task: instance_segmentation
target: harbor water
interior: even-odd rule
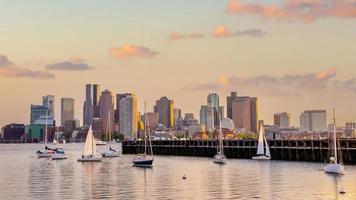
[[[226,165],[215,165],[210,158],[163,156],[155,156],[153,168],[140,168],[132,167],[132,160],[134,155],[121,155],[117,158],[105,159],[99,163],[80,163],[76,161],[81,155],[84,143],[59,145],[65,148],[68,159],[53,161],[49,159],[38,159],[35,153],[38,149],[44,149],[44,144],[0,144],[0,199],[20,200],[25,199],[139,199],[267,199],[356,199],[356,166],[345,165],[345,175],[340,176],[326,174],[322,169],[323,163],[277,161],[259,161],[244,159],[229,159]],[[111,147],[120,149],[120,144],[116,143],[103,146],[98,146],[100,152]],[[346,194],[341,194],[339,190],[344,190]],[[184,174],[188,179],[183,179]]]

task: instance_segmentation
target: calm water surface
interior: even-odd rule
[[[39,147],[44,149],[44,145],[30,144],[0,144],[0,199],[9,199],[13,200],[24,199],[182,199],[313,199],[356,199],[356,166],[345,166],[346,172],[344,176],[329,175],[320,170],[323,165],[316,163],[288,162],[277,161],[263,162],[248,160],[229,159],[227,165],[221,166],[212,163],[210,158],[155,156],[154,168],[150,169],[136,168],[131,166],[132,155],[122,155],[118,158],[110,159],[105,159],[100,163],[79,163],[75,160],[80,157],[83,144],[65,144],[64,147],[69,158],[61,161],[54,161],[47,159],[37,159],[35,152]],[[338,192],[342,187],[347,193],[343,195]],[[184,174],[188,177],[186,181],[181,178]],[[102,150],[110,146],[102,146],[98,148]],[[119,143],[111,146],[119,147]]]

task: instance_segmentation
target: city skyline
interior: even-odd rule
[[[57,103],[55,108],[56,122],[60,121],[59,99],[63,97],[75,98],[75,118],[82,119],[82,103],[85,97],[82,86],[89,82],[101,84],[101,90],[108,89],[114,94],[129,92],[137,95],[139,111],[143,112],[143,101],[147,101],[147,111],[152,111],[155,100],[163,96],[173,99],[176,107],[181,108],[183,113],[193,113],[198,117],[200,106],[205,102],[207,93],[217,93],[220,97],[220,104],[226,106],[226,97],[232,91],[237,91],[240,96],[255,96],[259,98],[260,108],[259,118],[273,124],[273,114],[277,112],[287,112],[291,114],[291,125],[295,126],[299,124],[299,114],[305,110],[324,109],[329,111],[336,107],[338,124],[356,120],[356,108],[352,105],[356,98],[356,61],[353,54],[356,50],[353,42],[356,29],[353,25],[355,17],[355,9],[351,1],[331,1],[336,5],[326,9],[316,3],[304,2],[311,12],[306,15],[298,12],[298,5],[289,0],[285,1],[273,0],[258,5],[259,11],[249,10],[257,1],[196,1],[187,3],[179,1],[171,2],[157,1],[143,1],[138,5],[128,3],[124,1],[105,1],[98,7],[96,3],[91,1],[63,1],[59,3],[28,2],[10,1],[2,3],[3,11],[0,16],[4,21],[2,31],[0,54],[0,82],[2,94],[0,125],[12,123],[29,123],[30,104],[40,104],[40,97],[49,94],[55,94]],[[286,14],[282,16],[275,13],[267,16],[262,12],[274,5]],[[328,122],[332,118],[328,112]]]

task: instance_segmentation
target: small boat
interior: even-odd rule
[[[330,163],[328,164],[324,167],[324,171],[327,173],[339,174],[343,174],[344,172],[344,165],[340,163],[338,163],[338,155],[337,151],[338,149],[337,140],[336,127],[335,112],[335,108],[333,111],[334,127],[333,134],[334,152],[334,158],[332,155],[330,158]]]
[[[144,132],[144,152],[143,154],[139,154],[135,156],[132,162],[133,164],[133,166],[140,167],[152,167],[153,161],[154,161],[153,157],[153,153],[150,135],[150,132],[148,126],[148,121],[146,111],[146,103],[145,101],[145,105],[144,124],[145,125]],[[148,144],[150,152],[150,155],[147,154],[147,137],[148,139]]]
[[[55,148],[55,153],[51,155],[52,160],[60,160],[67,159],[67,156],[66,156],[63,148],[57,148],[56,150]]]
[[[38,150],[36,153],[39,159],[40,158],[48,158],[52,156],[53,153],[54,155],[55,151],[56,150],[46,147],[48,146],[45,146],[45,150],[44,151]]]
[[[97,153],[96,144],[93,134],[92,128],[90,125],[90,127],[87,134],[86,139],[84,146],[84,151],[83,149],[82,157],[77,160],[79,162],[101,162],[102,158],[101,158],[100,154]]]
[[[182,178],[184,180],[188,179],[187,178],[185,174],[184,174]]]
[[[107,142],[100,140],[95,140],[95,144],[98,145],[107,145]]]
[[[260,127],[258,142],[258,146],[256,156],[252,157],[252,159],[257,160],[270,160],[271,158],[271,156],[268,144],[266,138],[265,134],[264,133],[264,128],[262,124]]]
[[[109,150],[109,151],[102,153],[102,156],[108,158],[119,157],[119,153],[118,150],[116,150],[110,147]]]
[[[224,151],[222,138],[223,138],[222,134],[221,119],[220,121],[220,125],[218,139],[219,137],[219,146],[217,152],[218,153],[214,156],[213,163],[220,164],[226,164],[227,160],[225,154],[224,156]]]

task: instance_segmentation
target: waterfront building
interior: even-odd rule
[[[154,112],[159,114],[159,123],[162,124],[168,128],[174,128],[174,104],[173,100],[169,100],[166,96],[162,97],[158,100],[157,99],[156,104],[154,107]]]
[[[281,128],[288,128],[290,127],[290,123],[291,119],[290,114],[286,112],[281,112],[283,113],[278,113],[274,114],[274,125],[275,125]]]
[[[222,122],[221,124],[222,128],[227,129],[230,131],[232,131],[236,130],[235,126],[232,120],[233,119],[228,118],[224,118],[223,117]]]
[[[137,101],[137,97],[133,94],[131,94],[120,100],[119,104],[120,118],[120,122],[119,129],[121,134],[124,134],[126,140],[127,139],[137,139],[138,127],[138,120]]]
[[[227,96],[227,112],[228,118],[232,119],[237,129],[242,129],[246,131],[247,132],[252,132],[256,133],[258,130],[258,106],[257,97],[241,96],[237,96],[237,92],[231,92],[231,96]]]
[[[20,124],[12,123],[13,124],[9,124],[2,127],[1,132],[1,136],[0,138],[6,140],[19,140],[23,138],[25,134],[25,126],[24,124]]]
[[[300,126],[301,130],[311,132],[319,132],[327,128],[327,114],[326,110],[308,110],[301,113],[300,118]]]
[[[101,94],[99,102],[100,114],[100,119],[102,119],[103,127],[103,134],[105,135],[106,139],[110,139],[108,138],[111,133],[112,136],[115,130],[114,117],[114,101],[112,93],[108,90],[106,88]]]
[[[46,116],[48,113],[48,108],[46,106],[38,105],[31,105],[30,114],[30,124],[35,124],[35,121],[40,119],[42,115],[43,116]]]
[[[96,84],[86,84],[86,96],[83,107],[83,125],[88,126],[92,125],[92,121],[94,117],[100,117],[99,104],[100,85]]]
[[[31,124],[25,126],[25,133],[28,141],[35,142],[39,142],[44,141],[45,137],[45,125],[37,124]],[[53,140],[56,129],[56,128],[52,126],[52,127],[47,126],[47,140],[48,142]]]
[[[65,122],[70,120],[70,121],[74,120],[74,99],[72,98],[62,98],[61,101],[61,126],[65,126]]]

